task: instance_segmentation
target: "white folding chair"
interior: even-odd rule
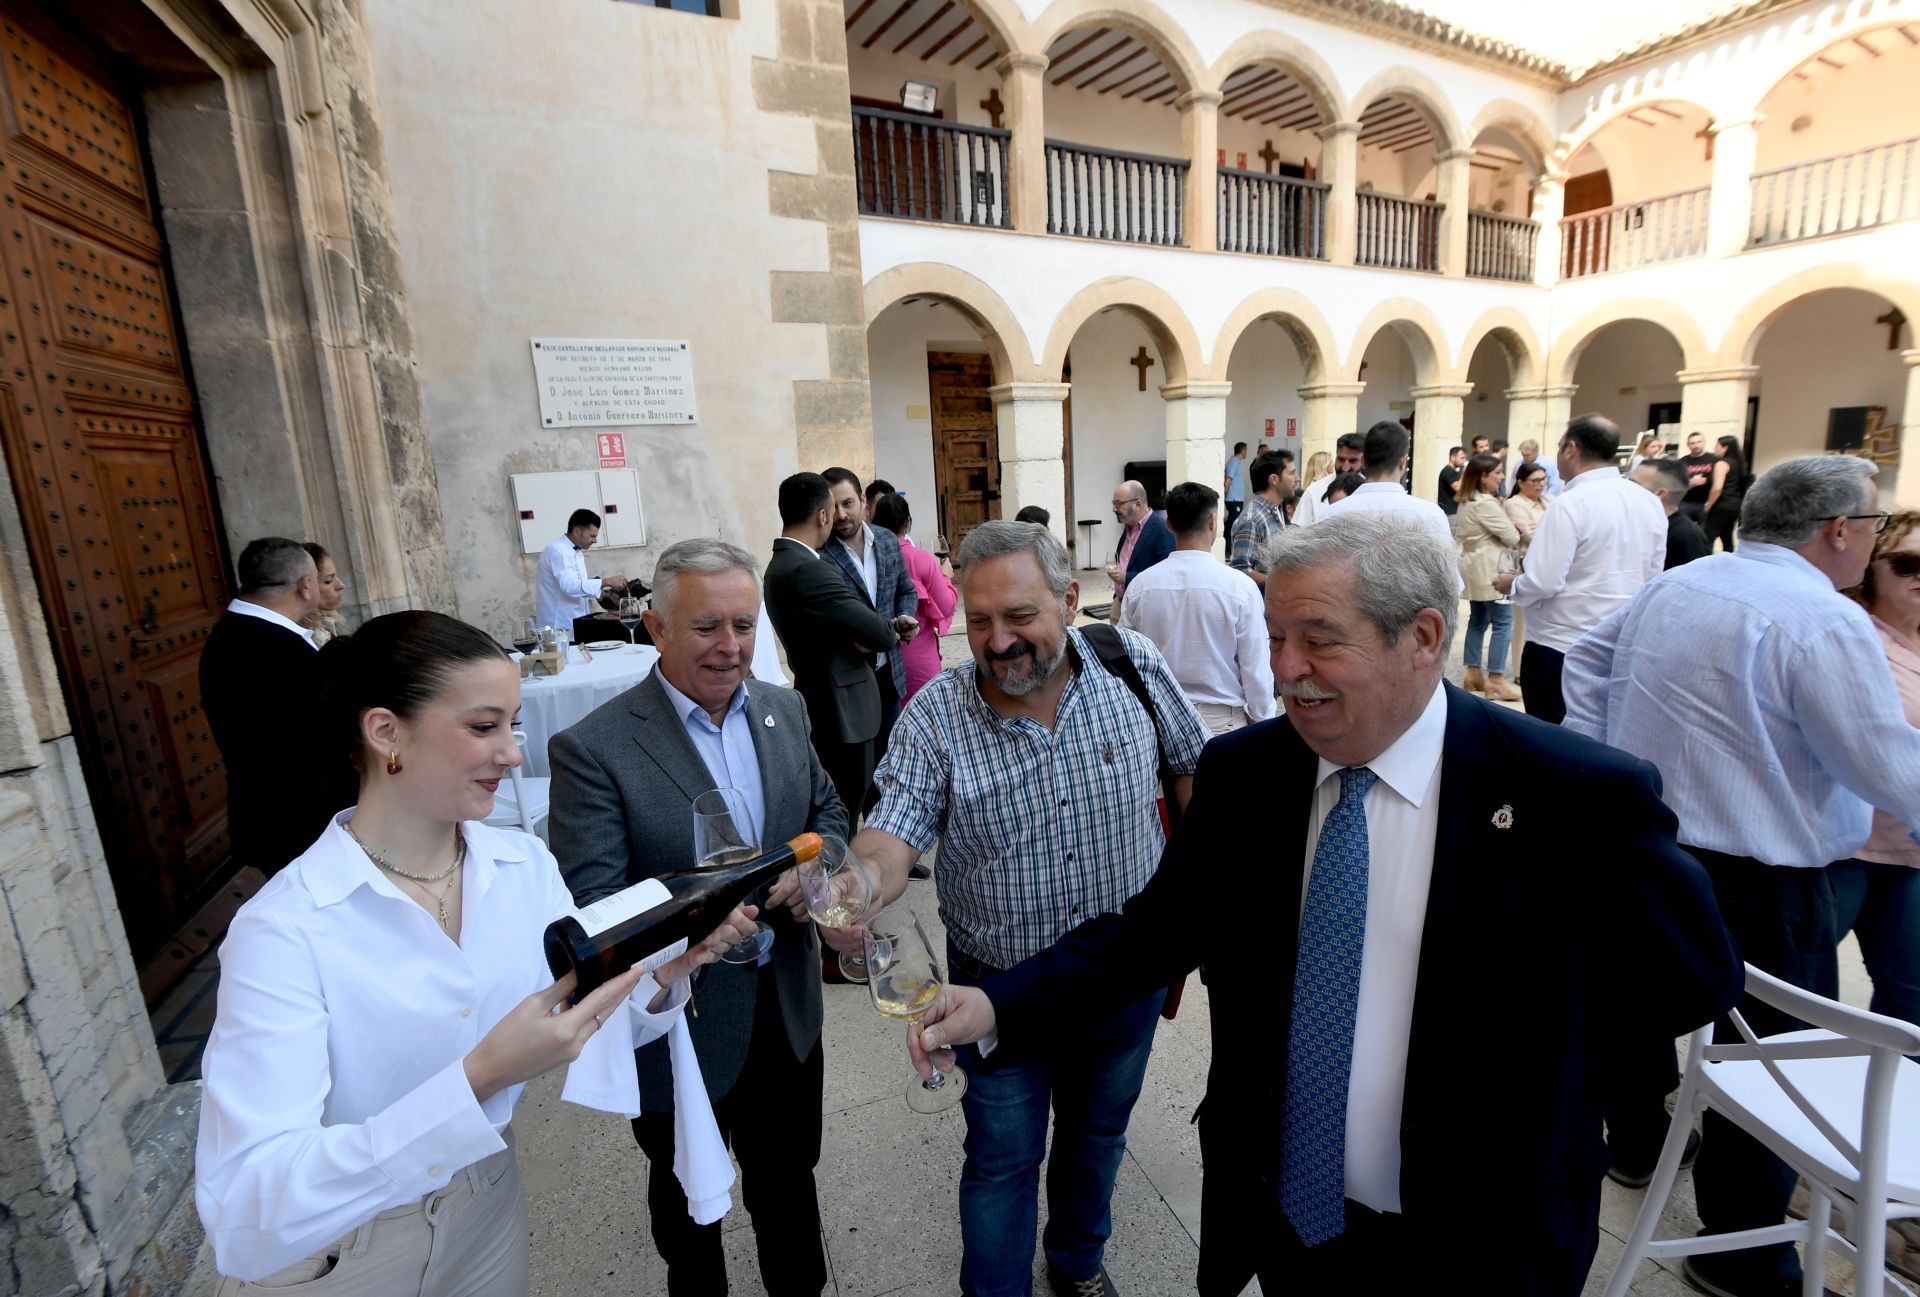
[[[514,740],[523,751],[523,762],[508,771],[510,786],[496,792],[493,812],[483,821],[491,826],[516,828],[547,841],[546,825],[549,813],[550,778],[523,775],[524,755],[528,740],[524,731],[514,731]]]
[[[1920,1217],[1920,1067],[1903,1056],[1920,1052],[1920,1027],[1821,998],[1747,964],[1746,993],[1814,1028],[1757,1039],[1737,1010],[1730,1017],[1744,1043],[1710,1044],[1711,1027],[1695,1032],[1675,1112],[1652,1181],[1603,1297],[1624,1297],[1642,1259],[1727,1251],[1780,1242],[1805,1242],[1803,1293],[1815,1297],[1823,1291],[1826,1250],[1830,1246],[1852,1259],[1856,1269],[1855,1297],[1882,1297],[1889,1281],[1885,1269],[1886,1224],[1889,1219]],[[1789,1164],[1810,1186],[1807,1220],[1711,1236],[1652,1242],[1694,1118],[1710,1106]],[[1831,1229],[1833,1209],[1840,1211],[1852,1240]],[[1893,1280],[1891,1287],[1912,1297],[1912,1290]]]

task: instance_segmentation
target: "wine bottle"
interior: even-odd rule
[[[684,953],[690,940],[703,939],[752,893],[790,867],[816,859],[822,847],[819,835],[807,831],[772,850],[739,862],[678,871],[650,878],[549,924],[543,937],[548,966],[557,980],[571,970],[577,974],[575,1000],[638,964],[650,971]]]

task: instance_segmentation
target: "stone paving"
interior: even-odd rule
[[[874,1012],[862,987],[826,986],[824,1141],[817,1177],[833,1297],[926,1297],[956,1293],[960,1247],[955,1201],[965,1121],[958,1110],[930,1117],[912,1113],[901,1095],[910,1074],[901,1031]],[[624,1120],[560,1103],[557,1076],[532,1084],[515,1123],[533,1231],[533,1294],[665,1294],[664,1274],[650,1239],[645,1202],[646,1165]],[[1203,1091],[1211,1049],[1207,994],[1195,978],[1175,1022],[1161,1023],[1117,1186],[1108,1267],[1116,1283],[1128,1296],[1191,1293],[1201,1231],[1199,1151],[1191,1117]],[[197,1075],[197,1041],[211,1019],[212,958],[154,1015],[168,1069],[177,1080]],[[1598,1294],[1614,1266],[1643,1195],[1605,1184],[1599,1253],[1585,1293]],[[732,1290],[741,1297],[762,1294],[751,1228],[735,1184],[735,1204],[724,1225]],[[1463,1208],[1463,1269],[1467,1274],[1501,1265],[1498,1208],[1471,1218]],[[1690,1174],[1682,1173],[1658,1236],[1676,1236],[1697,1229]],[[1690,1291],[1673,1270],[1646,1262],[1632,1291],[1640,1297],[1674,1297]],[[1869,987],[1852,939],[1842,949],[1843,998],[1864,1005]],[[919,914],[936,943],[944,944],[931,885],[914,883],[904,901]],[[1399,1285],[1432,1261],[1395,1258],[1384,1276]],[[949,664],[968,655],[960,621],[941,646]],[[1104,575],[1086,571],[1084,603],[1108,598]],[[1832,1287],[1851,1294],[1851,1273],[1838,1261],[1828,1271]],[[1481,1191],[1499,1194],[1498,1165],[1490,1159]],[[1466,1228],[1476,1219],[1491,1223],[1491,1242],[1484,1244]],[[1035,1292],[1047,1292],[1043,1262],[1035,1256]],[[1461,678],[1457,642],[1450,678]],[[1463,1198],[1476,1187],[1463,1177]]]

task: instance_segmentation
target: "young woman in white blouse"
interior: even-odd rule
[[[709,939],[647,977],[633,970],[568,1006],[572,977],[553,983],[541,950],[544,927],[574,906],[551,855],[537,839],[483,825],[499,781],[521,758],[510,727],[519,705],[519,677],[503,650],[482,632],[436,612],[403,612],[377,618],[324,651],[334,735],[289,735],[289,742],[331,741],[361,769],[360,800],[240,910],[222,947],[218,1013],[203,1060],[204,1098],[197,1152],[196,1202],[223,1276],[221,1295],[270,1292],[517,1297],[528,1287],[528,1231],[509,1124],[527,1080],[579,1058],[567,1097],[634,1115],[638,1105],[631,1050],[671,1029],[687,1001],[684,977],[754,931],[750,910],[737,911]]]

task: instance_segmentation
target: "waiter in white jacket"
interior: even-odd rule
[[[536,580],[536,610],[540,626],[570,628],[576,618],[593,614],[603,588],[617,592],[626,590],[627,582],[621,575],[595,579],[588,574],[584,553],[597,542],[601,524],[600,516],[590,509],[580,508],[570,516],[566,535],[551,542],[542,552]]]

